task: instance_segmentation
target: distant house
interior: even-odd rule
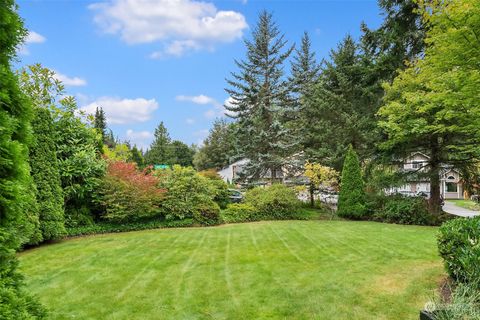
[[[441,194],[444,199],[463,199],[463,185],[459,171],[452,167],[444,166],[440,173],[440,190]],[[417,195],[423,193],[428,195],[430,192],[430,181],[426,177],[424,178],[412,179],[404,185],[400,187],[391,188],[388,193],[399,193],[409,195]],[[424,172],[430,157],[420,152],[415,152],[408,158],[404,160],[402,169],[406,171],[413,171]]]

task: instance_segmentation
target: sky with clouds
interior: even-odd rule
[[[172,138],[189,143],[199,143],[205,138],[214,119],[224,116],[224,105],[229,103],[229,97],[224,90],[229,73],[235,70],[234,59],[242,59],[246,53],[242,38],[248,37],[260,11],[264,9],[273,12],[275,19],[291,44],[298,43],[304,31],[310,32],[313,47],[319,59],[327,58],[330,50],[348,33],[357,38],[360,34],[360,23],[365,22],[372,27],[378,26],[382,18],[375,0],[305,0],[301,1],[273,0],[265,1],[247,0],[200,1],[190,0],[131,0],[81,1],[18,0],[20,12],[30,33],[19,50],[17,67],[39,62],[57,73],[56,77],[64,83],[69,94],[76,96],[80,109],[93,113],[98,105],[105,110],[109,126],[120,139],[126,139],[143,148],[147,147],[153,138],[153,131],[160,121],[164,122]]]

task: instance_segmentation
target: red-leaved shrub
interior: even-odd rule
[[[99,203],[104,209],[103,218],[113,221],[133,221],[145,218],[151,218],[160,215],[160,204],[164,196],[165,191],[157,187],[158,183],[158,178],[152,175],[150,170],[139,171],[136,164],[119,161],[111,161],[108,165],[107,172],[102,182],[99,194]]]

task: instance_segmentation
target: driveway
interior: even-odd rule
[[[472,217],[478,215],[480,215],[480,212],[476,211],[474,211],[464,208],[458,206],[451,202],[447,201],[445,201],[445,205],[443,206],[443,210],[448,213],[459,216],[466,217]]]

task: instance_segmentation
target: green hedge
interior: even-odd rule
[[[245,196],[245,203],[251,205],[255,210],[251,218],[251,221],[264,220],[271,220],[294,219],[298,211],[301,207],[301,202],[298,200],[296,192],[292,189],[282,184],[276,184],[265,188],[259,187],[248,190]]]
[[[227,208],[221,212],[222,220],[226,223],[235,223],[253,221],[253,217],[255,216],[255,209],[252,205],[244,203],[235,203],[227,206]]]
[[[193,219],[185,219],[183,220],[161,221],[160,220],[148,221],[135,222],[121,223],[123,224],[115,223],[99,222],[99,223],[87,226],[67,227],[67,234],[69,237],[86,235],[108,233],[113,233],[133,231],[142,230],[162,228],[171,228],[190,227],[195,225]]]
[[[440,227],[437,240],[439,252],[444,260],[447,271],[454,280],[465,283],[480,283],[480,217],[470,219],[458,218],[445,223]]]

